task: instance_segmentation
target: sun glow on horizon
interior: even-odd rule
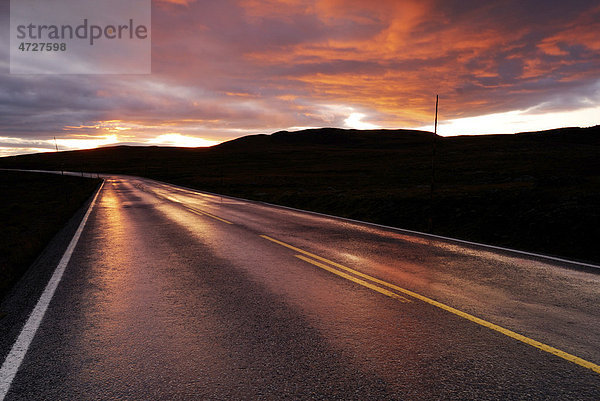
[[[531,132],[568,127],[588,127],[600,125],[600,107],[595,107],[579,110],[537,114],[532,110],[516,110],[507,112],[455,119],[444,121],[438,121],[438,135],[443,136],[502,134],[512,134],[522,132]],[[428,131],[433,131],[433,124],[417,128]]]
[[[99,147],[108,145],[115,144],[120,141],[115,134],[98,137],[88,138],[77,138],[69,139],[57,138],[56,141],[59,150],[74,150],[91,149]]]
[[[96,137],[84,138],[71,138],[73,139],[57,138],[56,140],[59,150],[79,150],[96,148],[101,146],[105,146],[111,144],[115,144],[119,141],[116,134],[109,135]],[[50,139],[51,145],[54,145],[54,141]]]
[[[167,134],[159,135],[157,138],[151,139],[147,141],[148,144],[157,145],[163,145],[183,147],[207,147],[215,145],[219,143],[218,141],[209,140],[197,137],[183,135],[178,133],[169,133]]]
[[[350,128],[355,129],[366,129],[364,130],[373,129],[381,128],[377,125],[362,121],[362,119],[367,116],[362,113],[356,112],[352,112],[344,121],[345,125]]]

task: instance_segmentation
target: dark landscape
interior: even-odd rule
[[[26,270],[51,239],[91,195],[101,180],[94,179],[38,173],[0,171],[0,230],[2,234],[0,238],[0,300],[4,296],[7,290]]]
[[[186,148],[118,146],[88,150],[15,156],[0,159],[0,168],[13,168],[61,170],[139,175],[207,191],[315,211],[402,228],[433,233],[451,237],[596,263],[600,262],[600,249],[597,245],[600,216],[600,126],[589,128],[566,128],[549,131],[508,135],[437,137],[422,131],[320,129],[249,136],[208,148]],[[2,202],[10,202],[10,216],[22,213],[14,199],[25,199],[24,194],[11,198],[2,197]],[[435,145],[434,192],[431,198],[432,156]],[[85,196],[95,184],[90,183]],[[3,204],[4,214],[9,209]]]

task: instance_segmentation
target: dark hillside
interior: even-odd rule
[[[0,171],[0,241],[0,301],[13,283],[17,281],[53,237],[94,192],[101,180],[78,177],[21,172]]]
[[[597,245],[600,220],[600,127],[570,128],[522,134],[436,138],[435,187],[433,203],[430,197],[433,134],[427,132],[398,130],[355,131],[329,128],[243,137],[211,148],[117,147],[71,152],[39,154],[0,159],[0,167],[80,170],[142,175],[204,190],[275,203],[426,232],[431,218],[433,233],[481,242],[579,259],[600,262],[600,249]]]

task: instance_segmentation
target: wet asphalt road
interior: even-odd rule
[[[553,262],[493,251],[322,216],[196,192],[145,179],[113,176],[107,178],[62,280],[5,400],[108,400],[269,399],[530,400],[600,400],[600,374],[382,284],[388,282],[594,363],[600,365],[600,275]]]

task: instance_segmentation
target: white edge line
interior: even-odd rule
[[[304,213],[355,223],[360,225],[373,226],[402,233],[406,233],[431,238],[480,247],[514,253],[527,256],[559,262],[566,263],[571,265],[582,266],[600,270],[600,266],[588,263],[575,261],[557,257],[508,248],[480,243],[427,233],[363,221],[306,210],[260,201],[241,198],[204,191],[144,177],[130,176],[160,183],[201,194],[207,194],[219,197],[256,204],[262,204],[270,206],[294,211]]]
[[[24,358],[49,305],[75,248],[98,196],[104,185],[104,180],[98,189],[81,222],[57,266],[53,274],[15,342],[0,369],[0,401],[3,401],[8,392],[14,378]]]

